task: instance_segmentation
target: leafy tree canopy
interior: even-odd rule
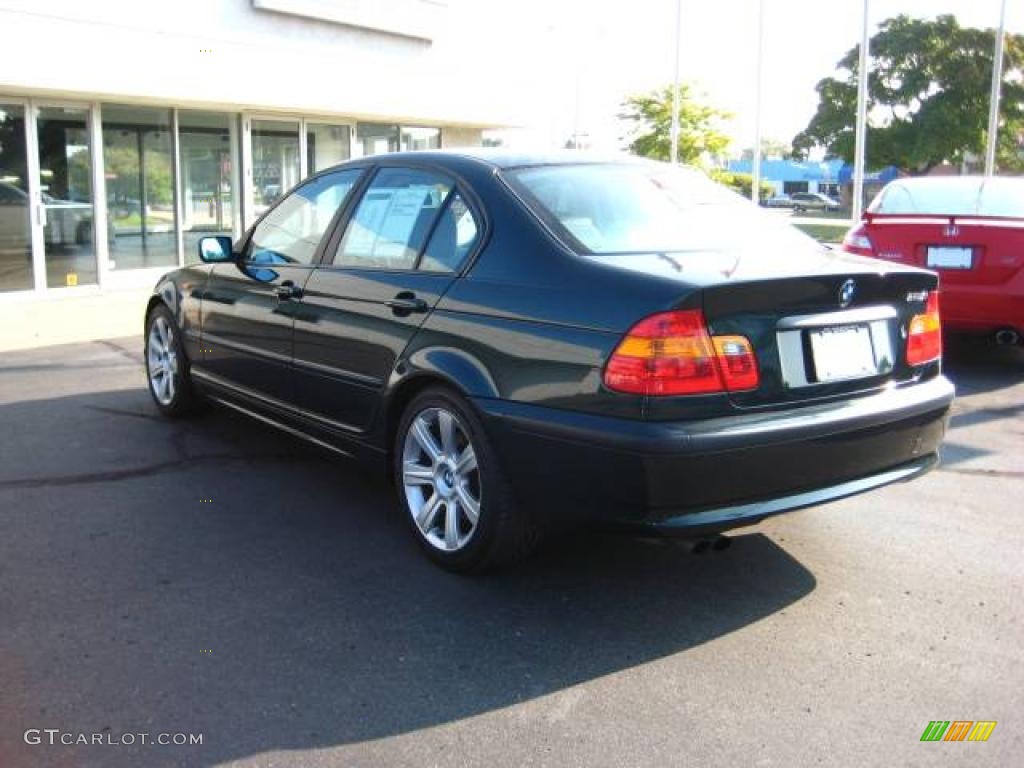
[[[648,93],[629,97],[623,104],[619,119],[631,122],[629,150],[635,154],[663,161],[670,159],[672,106],[672,85]],[[679,116],[680,132],[678,144],[678,158],[682,163],[697,164],[705,153],[715,155],[724,151],[729,144],[729,139],[720,129],[721,123],[732,116],[728,113],[706,105],[693,96],[688,85],[682,83],[679,87]]]
[[[870,41],[871,69],[868,81],[868,155],[872,166],[894,165],[920,174],[943,162],[961,163],[966,152],[981,155],[985,151],[995,35],[994,29],[962,28],[951,14],[929,20],[900,15],[884,21]],[[812,146],[824,146],[830,155],[853,161],[859,45],[846,53],[837,65],[838,75],[821,80],[817,86],[820,99],[817,111],[806,128],[793,139],[794,152],[803,157]],[[1020,144],[1024,131],[1024,35],[1008,34],[1005,43],[998,154],[999,166],[1004,169],[1023,169],[1024,165]]]

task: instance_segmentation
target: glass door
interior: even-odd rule
[[[89,137],[89,108],[76,106],[38,106],[35,111],[35,128],[38,157],[36,173],[40,200],[36,224],[42,231],[43,262],[45,270],[45,284],[48,288],[98,284],[98,273],[95,235],[92,178],[92,155]]]
[[[254,215],[259,216],[277,200],[299,182],[301,177],[300,158],[300,141],[299,120],[252,119],[251,144]]]
[[[199,261],[197,244],[202,237],[212,235],[232,236],[239,208],[238,203],[239,196],[235,181],[236,168],[233,147],[237,121],[234,115],[226,113],[181,110],[178,117],[181,190],[181,212],[185,263],[190,264]]]
[[[102,136],[107,212],[110,223],[109,268],[119,271],[152,267],[171,267],[177,265],[177,254],[174,187],[175,180],[172,119],[171,110],[115,104],[102,104]]]
[[[34,275],[31,244],[32,238],[27,143],[25,123],[26,110],[24,104],[0,102],[0,293],[15,291],[31,290],[34,286]]]
[[[306,175],[310,175],[345,161],[349,159],[351,154],[351,129],[350,125],[325,123],[309,120],[305,120],[306,140]]]

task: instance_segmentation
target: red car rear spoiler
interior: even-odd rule
[[[863,211],[863,221],[869,223],[874,220],[899,219],[940,220],[948,222],[950,226],[955,226],[958,221],[969,220],[978,220],[997,223],[1003,222],[1012,223],[1018,226],[1024,226],[1024,217],[1004,216],[995,216],[976,214],[959,214],[949,215],[945,214],[895,213],[883,213]]]

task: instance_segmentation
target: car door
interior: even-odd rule
[[[303,410],[334,428],[359,433],[367,430],[374,420],[384,386],[405,346],[475,249],[481,237],[481,215],[453,179],[438,171],[417,168],[381,167],[367,186],[347,222],[332,236],[321,266],[314,271],[306,286],[302,312],[295,324],[295,368],[297,401]]]
[[[269,211],[254,227],[236,262],[216,265],[212,270],[203,293],[201,314],[202,322],[203,375],[213,377],[215,382],[232,386],[243,394],[280,405],[292,403],[294,392],[291,369],[294,318],[302,303],[302,291],[318,257],[321,240],[359,177],[361,170],[349,168],[320,174],[298,187]]]

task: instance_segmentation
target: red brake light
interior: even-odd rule
[[[656,314],[637,323],[620,343],[608,361],[604,374],[604,384],[613,391],[656,396],[712,393],[757,388],[759,381],[757,361],[749,341],[743,336],[709,337],[702,312],[698,310],[684,310]]]
[[[874,256],[874,249],[873,244],[868,236],[866,227],[863,223],[847,231],[842,243],[844,250],[856,254]]]
[[[924,314],[915,315],[910,321],[907,339],[906,358],[908,364],[914,366],[919,365],[939,359],[942,353],[942,338],[939,305],[939,295],[937,291],[932,291],[928,295]]]

